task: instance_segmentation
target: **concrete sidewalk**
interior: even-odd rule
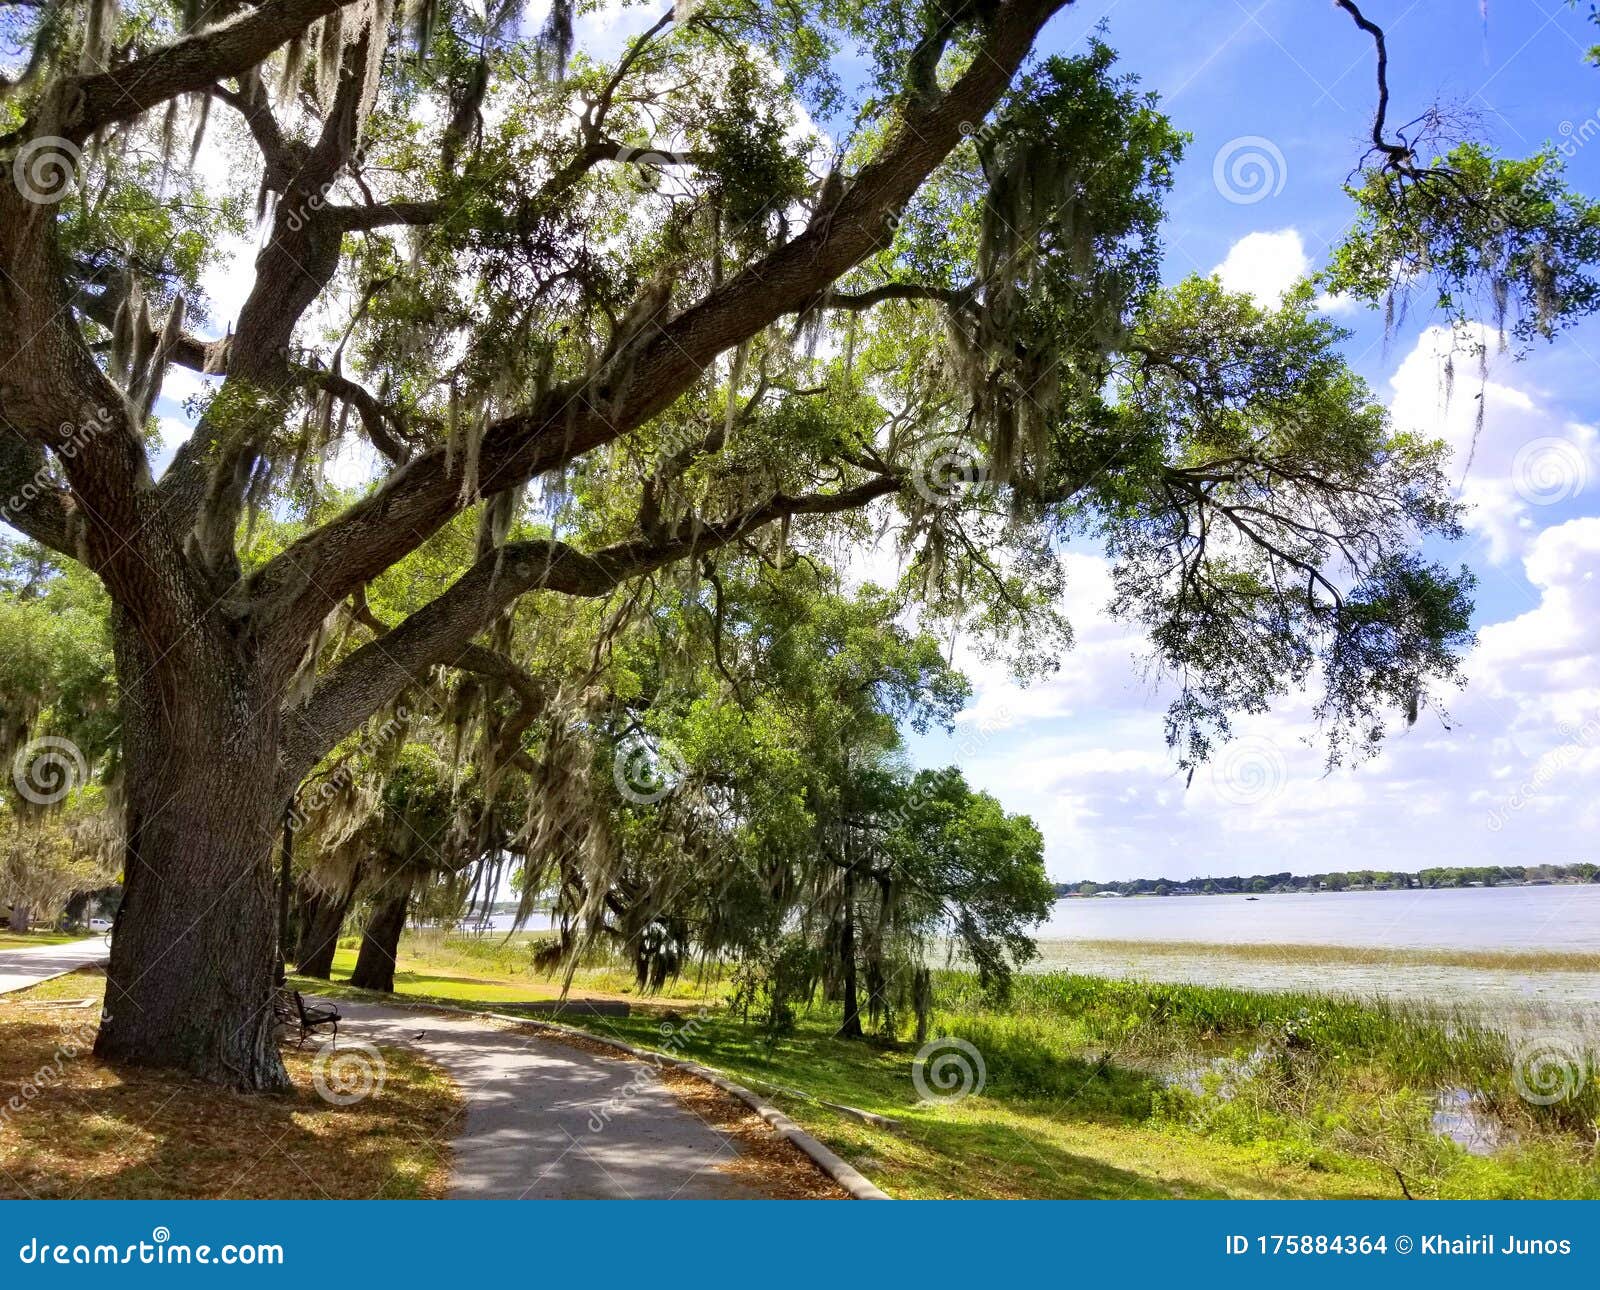
[[[649,1066],[605,1057],[468,1018],[456,1018],[337,999],[345,1020],[339,1030],[341,1049],[346,1038],[413,1047],[446,1068],[461,1087],[468,1110],[455,1142],[451,1198],[599,1198],[712,1199],[759,1198],[761,1193],[735,1181],[717,1167],[738,1154],[734,1142],[684,1108]]]
[[[0,994],[21,990],[86,966],[105,963],[110,955],[107,940],[103,935],[95,935],[83,940],[55,945],[43,945],[20,948],[0,948]]]

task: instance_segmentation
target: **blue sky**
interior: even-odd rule
[[[1480,643],[1468,660],[1469,688],[1452,700],[1449,727],[1431,712],[1369,764],[1324,775],[1303,700],[1241,727],[1241,738],[1186,788],[1161,737],[1167,693],[1141,670],[1142,640],[1103,613],[1110,590],[1104,563],[1088,548],[1065,552],[1077,644],[1053,679],[1021,692],[997,669],[963,658],[978,691],[956,734],[913,738],[913,756],[924,765],[960,764],[970,779],[1041,823],[1054,877],[1089,878],[1592,859],[1600,820],[1600,529],[1600,325],[1584,325],[1519,363],[1495,362],[1470,474],[1461,472],[1473,434],[1475,381],[1463,377],[1448,409],[1438,399],[1443,336],[1416,318],[1385,343],[1380,319],[1333,303],[1329,306],[1354,333],[1347,354],[1401,423],[1447,439],[1460,451],[1454,476],[1472,509],[1469,538],[1443,554],[1478,573]],[[1318,269],[1351,214],[1340,186],[1364,150],[1374,101],[1372,45],[1331,2],[1216,0],[1080,0],[1048,27],[1043,50],[1073,50],[1104,20],[1106,39],[1194,139],[1177,179],[1166,230],[1168,278],[1221,269],[1228,284],[1270,300],[1300,274]],[[1581,191],[1600,196],[1600,73],[1582,60],[1600,33],[1561,0],[1488,0],[1486,19],[1476,0],[1367,0],[1365,11],[1389,31],[1394,123],[1439,100],[1476,111],[1482,135],[1507,153],[1525,154],[1548,140],[1568,145],[1570,178]],[[659,6],[610,4],[580,21],[577,45],[603,58],[654,21]],[[247,242],[207,283],[220,320],[236,309],[252,250]],[[187,432],[180,403],[197,381],[175,371],[158,406],[172,446]],[[366,468],[358,453],[347,465],[354,481]]]
[[[1468,539],[1438,553],[1477,572],[1479,644],[1468,661],[1469,687],[1450,699],[1449,727],[1429,712],[1373,762],[1325,775],[1303,701],[1241,726],[1241,738],[1186,788],[1162,742],[1161,715],[1169,696],[1139,666],[1143,642],[1101,612],[1109,591],[1103,563],[1089,550],[1067,555],[1078,646],[1055,679],[1020,692],[995,669],[971,666],[980,695],[956,735],[915,740],[919,762],[960,764],[972,780],[1040,821],[1053,877],[1088,878],[1593,859],[1600,814],[1600,722],[1600,446],[1597,441],[1600,327],[1586,324],[1519,362],[1494,361],[1483,431],[1466,474],[1476,380],[1460,378],[1448,407],[1440,397],[1440,357],[1449,340],[1417,317],[1385,342],[1380,318],[1333,304],[1333,312],[1354,332],[1347,355],[1402,423],[1447,439],[1458,451],[1452,475],[1472,508]],[[1075,5],[1046,32],[1045,48],[1072,50],[1104,19],[1105,37],[1194,140],[1176,180],[1166,232],[1168,278],[1221,269],[1229,284],[1270,298],[1299,273],[1320,268],[1351,213],[1339,187],[1363,151],[1375,99],[1371,42],[1329,2],[1155,4],[1123,1]],[[1388,30],[1393,124],[1440,100],[1475,112],[1480,134],[1503,151],[1522,156],[1547,142],[1567,145],[1570,180],[1584,193],[1600,195],[1600,73],[1582,61],[1600,31],[1556,0],[1465,0],[1367,0],[1364,11]],[[1248,153],[1264,160],[1253,185],[1226,194],[1228,163]]]

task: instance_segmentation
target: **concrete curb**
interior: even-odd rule
[[[752,1091],[711,1068],[580,1029],[523,1015],[451,1007],[442,1005],[405,1003],[395,999],[391,1005],[419,1012],[440,1012],[471,1017],[488,1018],[583,1039],[610,1047],[643,1061],[674,1067],[712,1084],[749,1106],[778,1134],[807,1156],[825,1173],[857,1200],[891,1200],[888,1194],[777,1108]]]

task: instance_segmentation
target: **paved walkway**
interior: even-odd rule
[[[0,948],[0,994],[21,990],[88,965],[105,962],[110,954],[104,935],[97,935],[81,940],[62,944],[30,946],[23,948]]]
[[[450,1071],[468,1103],[465,1121],[455,1141],[451,1198],[604,1198],[707,1199],[758,1198],[761,1194],[717,1169],[737,1154],[735,1143],[686,1109],[647,1065],[604,1057],[474,1020],[341,1000],[340,1047],[347,1038],[414,1047]]]

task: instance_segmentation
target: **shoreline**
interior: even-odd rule
[[[1543,972],[1600,973],[1600,952],[1566,951],[1494,950],[1365,946],[1330,943],[1269,942],[1219,942],[1192,940],[1145,940],[1122,938],[1076,938],[1040,936],[1037,940],[1043,960],[1049,947],[1061,947],[1094,954],[1113,954],[1160,958],[1228,958],[1288,965],[1327,964],[1371,966],[1453,967],[1502,972]]]

